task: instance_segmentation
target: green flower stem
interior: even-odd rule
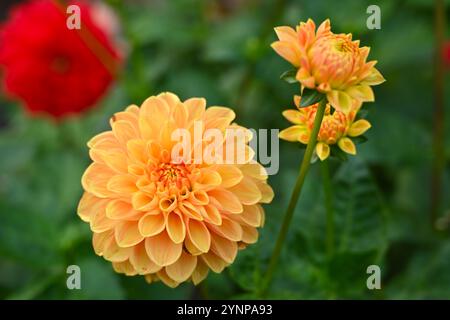
[[[331,181],[328,160],[326,160],[321,162],[321,167],[324,191],[325,202],[326,210],[326,248],[327,256],[330,261],[334,253],[334,218],[333,201],[333,197]]]
[[[313,127],[309,141],[306,148],[295,185],[284,218],[269,264],[260,292],[261,297],[265,297],[269,288],[281,253],[282,247],[287,235],[288,229],[294,213],[295,208],[303,186],[311,161],[312,156],[316,145],[318,133],[321,125],[325,110],[327,101],[325,98],[320,101],[315,118]]]

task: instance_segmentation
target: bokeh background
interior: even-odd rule
[[[173,91],[184,99],[195,96],[204,96],[210,105],[225,105],[235,109],[239,123],[252,128],[285,128],[289,124],[281,115],[282,110],[293,107],[292,96],[298,92],[298,87],[281,81],[278,76],[290,67],[269,46],[275,39],[273,26],[294,25],[309,18],[319,22],[330,17],[334,32],[350,32],[365,45],[372,47],[369,58],[379,60],[378,67],[388,82],[374,88],[377,102],[368,104],[371,127],[367,135],[369,141],[358,146],[358,155],[343,163],[333,159],[331,163],[336,221],[336,254],[330,262],[325,257],[325,213],[320,166],[315,164],[310,172],[289,233],[269,297],[276,299],[395,299],[450,298],[450,245],[449,236],[450,214],[450,119],[447,65],[441,57],[435,30],[434,0],[316,0],[176,0],[132,1],[104,0],[118,16],[127,50],[125,67],[105,96],[89,112],[57,121],[44,117],[30,116],[19,103],[0,92],[0,299],[174,299],[255,298],[255,291],[261,282],[294,182],[303,151],[298,145],[280,141],[280,172],[268,180],[277,194],[272,204],[266,206],[266,226],[262,229],[258,243],[241,252],[233,265],[221,274],[211,273],[199,288],[187,283],[171,290],[160,283],[148,285],[141,276],[128,277],[114,273],[110,264],[94,254],[89,227],[77,217],[76,208],[82,192],[80,178],[89,161],[86,143],[91,136],[106,129],[110,115],[132,103],[140,104],[145,98],[163,91]],[[72,264],[80,265],[82,272],[82,290],[68,290],[66,286],[66,267]],[[368,290],[366,268],[372,264],[380,265],[382,274],[382,290]],[[381,30],[369,30],[366,26],[367,8],[372,3],[381,7]],[[4,21],[12,4],[22,2],[1,0],[0,16]]]

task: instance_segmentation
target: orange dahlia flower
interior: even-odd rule
[[[356,146],[350,138],[359,136],[365,133],[371,126],[367,120],[361,119],[355,121],[356,115],[361,106],[360,102],[354,100],[353,105],[348,113],[346,113],[336,110],[333,113],[329,103],[326,107],[325,112],[318,135],[316,147],[315,151],[320,160],[325,160],[330,154],[330,145],[337,144],[340,149],[349,154],[356,155]],[[308,144],[313,127],[318,105],[318,103],[308,107],[300,108],[301,96],[295,96],[294,101],[298,110],[285,110],[282,115],[294,125],[280,132],[279,138],[289,141],[298,141],[304,144]]]
[[[274,28],[279,40],[272,44],[273,49],[281,56],[297,68],[296,78],[302,86],[311,89],[315,89],[322,93],[326,94],[329,103],[338,110],[346,112],[350,110],[355,99],[362,102],[369,101],[374,101],[374,95],[371,86],[380,84],[386,80],[375,67],[377,61],[366,62],[370,49],[369,47],[359,47],[359,40],[352,41],[352,34],[335,34],[331,31],[330,20],[324,21],[317,30],[314,22],[310,19],[305,23],[301,23],[295,30],[286,26]]]
[[[230,134],[227,130],[246,129],[233,124],[235,114],[231,109],[223,107],[206,107],[206,99],[196,98],[182,101],[170,92],[148,98],[140,107],[133,105],[114,115],[110,121],[112,130],[98,134],[88,142],[90,156],[93,162],[87,169],[82,178],[82,184],[85,191],[78,206],[78,214],[82,220],[89,223],[93,234],[93,246],[96,253],[112,263],[115,271],[129,275],[144,275],[148,283],[160,280],[172,288],[189,279],[196,285],[206,277],[209,269],[218,273],[233,262],[239,249],[256,242],[258,237],[257,228],[264,224],[264,211],[260,203],[270,203],[273,197],[273,191],[267,183],[267,176],[263,167],[250,159],[255,155],[248,145],[249,135],[243,136],[245,148],[239,152],[245,152],[244,164],[222,163],[218,157],[215,163],[174,159],[173,150],[177,145],[171,135],[179,128],[193,133],[195,125],[200,123],[201,135],[191,141],[195,149],[208,146],[210,142],[204,134],[210,129],[218,129],[223,136]],[[195,152],[187,153],[193,159]],[[219,153],[223,158],[228,152]]]

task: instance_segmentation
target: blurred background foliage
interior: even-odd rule
[[[350,32],[365,45],[372,46],[370,57],[379,61],[378,68],[387,79],[386,83],[375,88],[376,102],[368,105],[372,128],[368,133],[369,142],[358,146],[359,155],[344,163],[331,161],[336,221],[336,253],[330,262],[325,255],[325,214],[320,165],[313,165],[294,218],[269,297],[277,299],[352,298],[361,299],[389,299],[450,298],[450,244],[449,240],[450,192],[450,109],[446,113],[445,171],[443,177],[443,201],[439,206],[436,231],[430,221],[430,185],[434,97],[433,80],[433,1],[427,0],[319,0],[214,0],[132,1],[108,0],[121,19],[124,36],[129,46],[129,58],[123,74],[99,105],[87,114],[56,123],[52,120],[28,116],[18,104],[0,96],[0,298],[40,299],[110,299],[253,298],[263,276],[297,172],[303,150],[291,143],[280,142],[280,172],[269,179],[276,193],[275,201],[266,207],[266,226],[262,229],[258,243],[241,252],[232,266],[219,275],[211,273],[202,286],[196,288],[189,283],[172,290],[159,283],[148,285],[142,277],[131,277],[115,274],[109,263],[96,256],[92,248],[90,229],[76,216],[76,208],[82,192],[80,178],[89,161],[86,142],[93,135],[106,129],[110,115],[132,103],[140,104],[146,97],[164,91],[173,91],[181,97],[204,96],[210,105],[228,105],[236,111],[238,122],[250,128],[286,128],[288,124],[281,115],[282,110],[293,107],[292,96],[298,92],[297,85],[286,85],[278,76],[290,67],[269,48],[275,37],[273,26],[294,25],[309,18],[319,22],[330,17],[334,32]],[[80,265],[82,272],[82,290],[67,290],[66,285],[66,267],[72,264]],[[382,272],[382,290],[368,290],[366,268],[372,264],[380,265]],[[381,30],[367,30],[367,7],[371,4],[380,5],[382,15]],[[450,102],[450,90],[446,90],[446,99]],[[2,8],[1,16],[6,17],[6,8]]]

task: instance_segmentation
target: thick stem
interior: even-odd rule
[[[323,183],[326,212],[326,248],[327,256],[330,261],[334,253],[334,221],[333,198],[331,182],[328,160],[326,160],[321,162],[322,175]]]
[[[292,219],[296,205],[302,189],[311,161],[312,156],[316,145],[317,137],[325,111],[327,100],[323,99],[319,104],[315,118],[313,127],[300,168],[298,176],[291,196],[290,201],[283,220],[282,224],[269,264],[260,293],[262,297],[265,297],[270,285],[280,256],[284,241],[285,241],[290,223]]]

